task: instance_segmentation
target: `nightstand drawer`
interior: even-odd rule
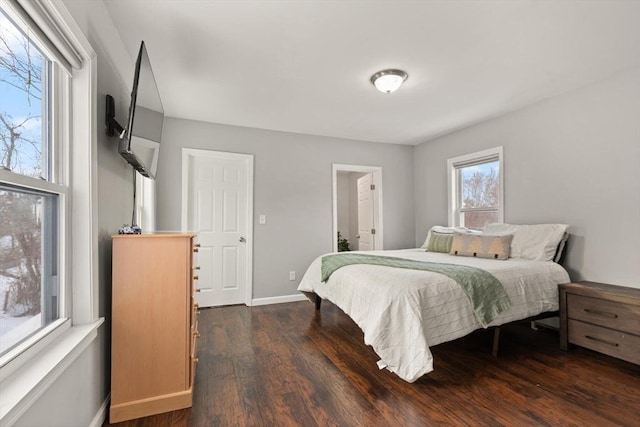
[[[638,336],[570,319],[568,322],[568,334],[569,342],[587,348],[621,359],[634,363],[640,364],[640,337]]]
[[[584,321],[593,324],[630,333],[636,335],[640,335],[640,306],[624,304],[619,302],[611,301],[572,294],[567,294],[567,309],[569,318]]]

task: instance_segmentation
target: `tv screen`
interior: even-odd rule
[[[142,41],[136,63],[128,122],[119,144],[119,152],[132,166],[144,176],[155,179],[163,124],[164,112],[152,69],[144,42]]]

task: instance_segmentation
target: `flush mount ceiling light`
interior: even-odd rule
[[[370,80],[375,87],[381,92],[389,94],[393,92],[399,88],[404,81],[408,79],[408,74],[402,70],[394,69],[387,69],[378,72],[373,75]]]

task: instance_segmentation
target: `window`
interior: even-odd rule
[[[0,383],[24,371],[32,358],[43,358],[66,330],[82,341],[94,332],[84,333],[72,326],[93,326],[92,332],[102,322],[98,317],[97,267],[96,186],[95,175],[96,155],[95,82],[96,78],[95,53],[61,3],[44,0],[0,0]],[[67,348],[54,354],[58,357],[73,353]],[[4,421],[6,406],[0,409],[0,423]],[[32,373],[28,377],[34,378],[47,372]]]
[[[134,218],[132,218],[132,224],[136,224],[142,228],[143,232],[152,232],[156,230],[155,223],[155,180],[145,177],[134,170],[135,190],[134,195],[135,199],[134,204],[135,207]]]
[[[503,175],[502,146],[488,150],[454,158],[448,160],[449,226],[463,226],[471,229],[482,230],[487,222],[503,222]]]
[[[0,357],[41,329],[57,320],[63,308],[58,286],[59,220],[60,205],[67,195],[67,187],[59,177],[57,149],[60,143],[54,132],[54,111],[57,107],[53,87],[67,77],[48,56],[28,27],[21,25],[0,9],[0,167],[4,171],[0,185]]]
[[[0,111],[5,122],[0,120],[0,240],[0,270],[4,271],[0,305],[0,327],[11,332],[0,334],[3,348],[0,357],[0,389],[2,393],[0,424],[12,425],[37,398],[49,387],[98,335],[97,331],[104,319],[98,318],[98,296],[96,144],[97,135],[96,104],[96,54],[62,2],[49,0],[0,0]]]

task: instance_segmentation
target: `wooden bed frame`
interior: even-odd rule
[[[559,311],[555,311],[551,312],[546,312],[533,316],[523,319],[517,320],[500,325],[489,327],[494,330],[492,349],[492,354],[495,358],[498,356],[499,346],[499,342],[501,326],[519,323],[527,322],[531,322],[548,318],[555,317],[559,316]],[[316,311],[321,309],[322,298],[318,296],[315,292],[305,292],[301,292],[310,300],[314,302]]]

